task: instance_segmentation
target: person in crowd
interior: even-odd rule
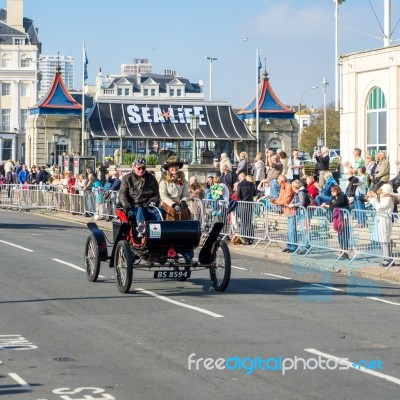
[[[280,191],[278,199],[271,199],[270,202],[278,206],[283,207],[283,214],[287,216],[288,218],[288,224],[291,224],[293,221],[289,218],[293,216],[293,212],[287,206],[292,202],[294,195],[293,189],[291,184],[286,181],[286,177],[283,173],[278,177],[278,181],[280,185]],[[297,247],[295,244],[288,243],[287,247],[282,250],[284,252],[292,252],[296,251]]]
[[[78,178],[76,181],[76,189],[80,195],[84,196],[85,187],[87,186],[88,182],[88,181],[84,174],[80,174],[79,173]]]
[[[272,166],[272,156],[274,155],[274,151],[270,149],[267,148],[266,143],[265,146],[265,160],[266,170],[267,176],[269,171]]]
[[[277,179],[282,173],[283,175],[283,165],[280,159],[279,155],[275,154],[277,155],[272,155],[270,160],[271,164],[267,177],[270,181],[271,191],[270,197],[273,198],[277,198],[279,197],[280,189],[280,185]]]
[[[11,186],[13,183],[13,176],[12,172],[13,170],[14,164],[10,158],[5,164],[4,168],[5,170],[5,181],[8,186],[7,191],[7,195],[9,199],[11,196]]]
[[[322,203],[329,203],[332,199],[332,195],[331,190],[333,186],[337,185],[337,183],[334,179],[331,172],[329,171],[324,171],[323,174],[323,183],[322,188],[319,195],[315,197],[315,201],[318,206],[322,205]]]
[[[349,251],[350,249],[349,238],[350,240],[350,226],[349,215],[345,210],[349,211],[349,200],[345,193],[343,193],[339,185],[335,185],[331,187],[332,197],[330,201],[322,203],[320,207],[333,211],[333,228],[337,231],[338,235],[338,239],[340,247],[343,251]],[[346,253],[341,254],[341,259],[349,259],[349,255]]]
[[[237,215],[241,222],[240,227],[240,234],[244,240],[243,244],[247,244],[249,245],[253,243],[253,239],[250,238],[254,235],[254,231],[252,223],[252,210],[247,207],[243,207],[238,210]],[[253,202],[256,195],[256,190],[254,184],[246,179],[246,174],[243,172],[238,175],[239,182],[237,186],[237,191],[236,195],[239,201],[248,202]]]
[[[330,158],[329,154],[329,150],[326,146],[321,148],[321,150],[316,152],[315,157],[317,163],[315,167],[314,176],[315,180],[319,180],[319,186],[323,188],[324,178],[324,172],[329,170]]]
[[[320,190],[313,176],[307,176],[306,179],[306,187],[307,191],[313,198],[315,201],[315,198],[319,195],[320,191]]]
[[[377,154],[376,158],[377,162],[377,166],[375,171],[372,190],[374,192],[376,192],[381,186],[389,181],[390,169],[390,165],[389,161],[386,156],[385,152],[381,151]]]
[[[360,167],[365,167],[365,163],[362,157],[361,158],[362,150],[359,148],[355,148],[353,151],[354,162],[352,164],[348,161],[343,164],[349,171],[349,174],[351,171],[352,176],[356,176]]]
[[[211,175],[207,177],[205,186],[205,198],[209,198],[209,194],[211,187],[214,183],[214,176],[211,176]]]
[[[36,167],[36,171],[37,173],[35,183],[38,185],[43,184],[41,185],[45,185],[47,182],[49,178],[48,174],[45,168],[45,166],[40,167],[42,168]]]
[[[400,169],[398,173],[393,179],[392,179],[388,182],[393,188],[394,193],[398,193],[398,189],[400,186]],[[395,163],[398,167],[400,165],[400,161],[396,160]]]
[[[223,169],[222,175],[220,177],[220,182],[226,185],[229,191],[229,196],[231,196],[233,192],[233,186],[237,179],[236,180],[236,175],[233,171],[232,172],[226,164]]]
[[[93,219],[96,221],[97,220],[101,220],[105,219],[104,199],[103,194],[104,193],[103,186],[100,180],[96,178],[94,174],[89,174],[88,179],[91,182],[92,192],[94,194],[95,200],[95,211]]]
[[[34,164],[30,169],[30,171],[28,177],[28,183],[31,184],[36,184],[36,167]]]
[[[86,169],[86,177],[88,180],[89,174],[92,174],[96,176],[96,173],[91,166],[87,166]]]
[[[121,185],[122,179],[122,172],[121,172],[117,170],[114,174],[114,178],[111,185],[110,190],[113,191],[119,191]]]
[[[287,171],[286,176],[289,183],[295,180],[300,180],[301,176],[304,166],[303,162],[299,157],[299,152],[296,148],[291,155],[293,156],[289,158],[287,167]]]
[[[267,178],[260,182],[260,183],[257,189],[258,190],[257,195],[257,199],[256,201],[261,203],[264,204],[265,208],[269,208],[270,192],[271,192],[270,187],[270,183],[268,179],[269,178]]]
[[[189,180],[189,199],[194,220],[200,220],[201,218],[201,207],[199,203],[203,198],[204,200],[204,191],[195,176],[192,176]]]
[[[256,187],[258,187],[261,181],[265,180],[265,164],[263,160],[263,154],[259,151],[256,155],[255,160],[252,167],[252,171]]]
[[[154,175],[148,172],[146,166],[146,160],[143,158],[136,158],[132,164],[132,171],[123,176],[118,196],[120,202],[125,212],[134,214],[137,222],[137,235],[140,239],[145,234],[147,220],[161,220],[160,213],[156,208],[160,201],[160,196],[159,185]]]
[[[238,177],[240,173],[245,173],[247,176],[248,166],[248,157],[246,152],[244,151],[240,152],[240,154],[239,155],[237,151],[235,151],[235,155],[236,159],[238,162],[236,173]]]
[[[267,176],[267,178],[269,178],[271,182],[273,179],[277,179],[279,175],[283,174],[283,165],[280,159],[280,156],[276,154],[273,154],[270,161],[271,165]]]
[[[213,214],[221,217],[223,214],[222,210],[223,204],[219,200],[227,201],[228,203],[230,197],[228,188],[225,184],[220,181],[220,177],[214,177],[214,183],[211,187],[207,197],[209,200],[213,200],[211,206]]]
[[[371,235],[371,241],[378,244],[374,247],[377,249],[381,248],[383,257],[386,257],[380,266],[387,267],[392,262],[390,258],[392,256],[391,251],[391,241],[393,226],[392,214],[394,211],[395,201],[394,203],[393,189],[390,184],[386,183],[381,186],[380,191],[381,193],[379,199],[376,192],[370,191],[368,193],[369,201],[377,213],[374,220],[374,226]]]
[[[367,182],[366,189],[367,191],[371,189],[373,185],[374,176],[377,165],[377,164],[374,159],[374,156],[370,155],[366,155],[366,170]]]
[[[220,161],[217,164],[218,169],[219,167],[220,174],[223,174],[225,166],[227,166],[230,172],[231,170],[232,172],[232,165],[227,153],[221,153],[220,157]]]
[[[365,204],[364,197],[366,193],[366,167],[362,166],[356,171],[353,168],[349,170],[349,177],[353,176],[353,172],[357,172],[356,181],[352,183],[357,187],[354,194],[354,210],[361,210],[358,212],[356,212],[356,216],[358,224],[358,227],[365,227],[366,221],[365,208]]]
[[[280,148],[277,154],[278,154],[283,167],[282,172],[285,176],[287,174],[288,168],[288,162],[289,160],[286,152],[285,152],[281,149]]]
[[[306,214],[304,209],[309,205],[308,198],[308,193],[306,188],[305,188],[300,180],[295,180],[290,183],[294,194],[292,201],[289,203],[288,207],[294,211],[293,214],[288,216],[288,242],[294,244],[298,244],[298,238],[297,225],[299,225],[299,232],[302,238],[302,246],[306,251],[309,247],[307,240],[306,224],[305,222]],[[305,254],[305,250],[301,250],[296,253],[300,255]],[[303,209],[299,208],[303,206]],[[295,248],[293,246],[291,249]]]

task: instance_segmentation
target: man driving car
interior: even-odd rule
[[[123,176],[118,196],[120,202],[123,208],[127,213],[131,212],[136,216],[138,235],[138,237],[142,237],[146,227],[145,222],[147,220],[161,220],[160,211],[156,208],[159,204],[160,200],[158,183],[154,175],[150,173],[146,170],[146,162],[144,158],[139,158],[134,161],[132,165],[132,172]]]

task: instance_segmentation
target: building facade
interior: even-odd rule
[[[150,60],[146,59],[135,58],[132,64],[122,64],[121,67],[121,74],[124,75],[134,75],[140,73],[152,73],[152,64],[148,61]]]
[[[56,69],[60,66],[62,74],[64,83],[66,87],[70,91],[74,89],[74,61],[73,57],[69,56],[59,55],[41,55],[38,62],[39,74],[39,98],[43,97],[49,89],[52,83]]]
[[[250,153],[250,157],[254,157],[257,151],[263,152],[267,148],[275,151],[281,147],[289,156],[295,148],[298,148],[298,137],[299,128],[298,123],[295,118],[295,112],[281,102],[274,92],[271,85],[267,72],[265,71],[259,86],[257,103],[255,98],[244,108],[238,112],[239,118],[243,120],[252,134],[257,139],[252,145]],[[257,110],[259,118],[257,119]]]
[[[32,20],[23,17],[23,0],[7,0],[7,10],[0,8],[0,119],[0,161],[24,159],[25,151],[25,137],[26,123],[30,106],[36,102],[38,97],[37,76],[37,62],[41,49],[37,30]]]
[[[26,124],[26,159],[25,161],[27,165],[47,165],[51,160],[51,153],[54,153],[56,161],[60,155],[67,154],[79,153],[81,146],[82,106],[71,96],[64,83],[62,78],[61,69],[59,68],[53,77],[53,81],[46,96],[42,97],[37,104],[31,107],[30,112]]]
[[[170,74],[139,74],[127,76],[111,76],[104,81],[101,71],[97,74],[95,104],[88,117],[91,137],[86,146],[89,155],[95,155],[100,158],[114,155],[120,148],[122,139],[124,150],[137,154],[157,153],[161,150],[167,150],[178,154],[186,163],[193,162],[193,153],[199,161],[202,155],[211,152],[211,158],[218,157],[221,152],[225,152],[233,158],[235,142],[252,142],[254,139],[243,122],[239,120],[227,102],[205,102],[201,84],[191,83],[188,79]],[[193,114],[199,116],[199,126],[195,133],[190,129],[190,118]],[[123,138],[119,137],[119,125],[125,125],[127,135]]]
[[[397,174],[397,167],[394,162],[400,158],[400,76],[400,44],[341,56],[341,99],[340,136],[341,156],[344,161],[352,161],[352,152],[355,147],[362,149],[364,157],[366,153],[375,154],[381,150],[386,152],[390,161],[391,169],[391,175]]]

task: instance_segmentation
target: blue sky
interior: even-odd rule
[[[209,64],[205,56],[217,57],[219,61],[213,62],[213,100],[227,100],[235,107],[243,107],[255,94],[256,50],[258,46],[262,60],[266,59],[270,81],[277,96],[286,104],[297,104],[305,91],[312,86],[319,85],[318,89],[308,91],[303,97],[303,102],[309,106],[320,107],[323,103],[323,93],[320,87],[324,76],[330,84],[327,93],[327,102],[334,101],[334,0],[144,0],[24,0],[24,15],[35,21],[43,47],[43,54],[62,54],[74,56],[75,62],[75,85],[78,90],[82,87],[81,69],[82,57],[82,41],[86,43],[89,76],[87,83],[93,84],[100,66],[105,74],[120,73],[120,64],[133,62],[133,58],[149,58],[153,66],[153,72],[163,73],[164,69],[171,69],[194,82],[203,80],[205,84],[204,90],[207,98],[209,85]],[[380,47],[382,43],[383,10],[384,0],[347,0],[340,6],[339,53],[343,54]],[[400,17],[400,0],[392,0],[392,31]],[[400,23],[393,33],[393,40],[400,39]],[[6,0],[0,0],[0,7],[6,8]]]

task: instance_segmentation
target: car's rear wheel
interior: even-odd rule
[[[129,292],[131,285],[132,281],[133,269],[133,259],[131,250],[129,244],[126,240],[121,240],[116,244],[114,264],[115,274],[115,278],[117,287],[120,292],[125,293]]]

